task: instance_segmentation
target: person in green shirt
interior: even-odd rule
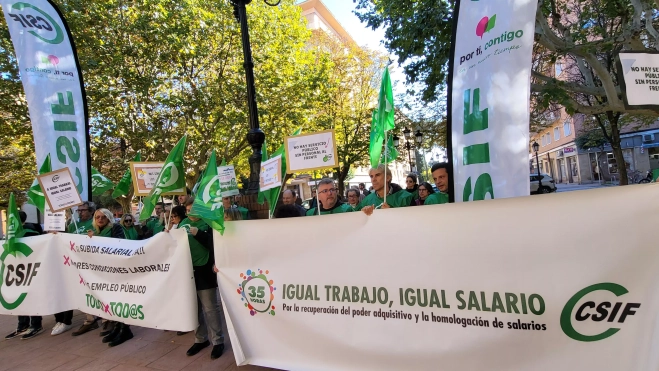
[[[134,225],[134,219],[133,215],[129,214],[124,214],[121,218],[119,223],[124,229],[125,238],[129,240],[138,240],[142,238],[141,231],[137,229]]]
[[[374,209],[379,208],[385,209],[390,208],[394,208],[410,206],[412,202],[412,194],[404,190],[398,184],[391,183],[392,175],[388,167],[381,163],[378,167],[369,169],[369,174],[374,191],[363,199],[359,206],[361,211],[368,215],[372,214]],[[386,201],[383,199],[386,191]]]
[[[232,208],[238,209],[242,215],[242,220],[248,220],[250,219],[249,210],[234,203],[234,201],[239,201],[241,197],[242,196],[238,195],[234,197],[230,196],[222,197],[223,206],[225,210]]]
[[[350,188],[346,193],[347,203],[352,209],[352,211],[359,211],[359,207],[360,197],[361,195],[359,189],[355,188]]]
[[[419,187],[418,183],[418,179],[416,175],[411,173],[407,175],[406,180],[406,188],[405,190],[413,195],[412,197],[412,201],[411,205],[414,206],[415,204],[415,200],[419,198],[418,187]]]
[[[448,170],[448,163],[444,162],[440,163],[437,163],[432,166],[431,171],[435,184],[439,191],[439,192],[429,195],[424,204],[424,205],[443,204],[449,203],[448,190],[449,181]]]
[[[338,190],[335,185],[334,180],[329,178],[324,178],[319,181],[317,188],[317,192],[320,210],[320,215],[344,213],[353,211],[349,204],[344,204],[338,200]],[[311,216],[318,215],[318,209],[315,207],[307,211],[306,216]]]
[[[154,210],[156,215],[149,218],[145,223],[146,229],[145,234],[148,230],[152,236],[163,230],[158,228],[157,225],[160,224],[160,218],[162,214],[165,209],[165,204],[162,202],[158,202],[155,206]],[[154,232],[157,229],[159,229],[158,232]]]
[[[92,229],[93,216],[96,210],[95,204],[92,202],[86,201],[81,205],[79,205],[76,211],[79,217],[79,221],[77,223],[73,222],[70,223],[67,229],[67,233],[78,234],[87,234],[87,230],[88,231]]]

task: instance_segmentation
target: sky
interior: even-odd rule
[[[390,72],[395,95],[405,93],[405,76],[401,68],[398,67],[397,58],[392,54],[388,53],[382,42],[384,39],[384,29],[373,30],[360,21],[353,11],[356,5],[352,0],[322,0],[325,5],[351,36],[360,46],[365,46],[370,49],[374,49],[390,55],[391,60],[395,61],[390,67]]]

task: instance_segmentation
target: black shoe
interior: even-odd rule
[[[213,360],[218,358],[223,354],[224,348],[224,344],[220,344],[218,345],[214,345],[212,350],[211,353],[211,359],[213,359]]]
[[[210,342],[208,340],[202,343],[196,343],[186,352],[187,356],[193,356],[197,354],[203,349],[209,346]]]
[[[188,332],[181,331],[177,331],[177,336],[182,336],[188,333]]]
[[[113,332],[114,328],[116,327],[114,322],[112,321],[106,321],[102,326],[102,330],[99,335],[102,337],[104,337],[108,335]]]
[[[103,343],[110,343],[118,337],[121,331],[121,327],[119,323],[115,323],[117,324],[114,324],[113,328],[108,334],[103,337],[102,342]]]
[[[118,335],[112,341],[108,343],[109,347],[112,347],[117,346],[123,343],[128,340],[132,339],[133,337],[132,331],[131,331],[129,326],[125,325],[122,325]],[[117,327],[116,324],[115,327]]]
[[[43,327],[38,327],[40,328],[29,328],[27,332],[26,332],[21,336],[21,340],[25,340],[30,339],[34,337],[43,331]]]
[[[95,329],[98,329],[99,327],[98,323],[95,321],[89,324],[84,324],[77,330],[72,333],[72,336],[78,336],[88,332]]]
[[[30,329],[26,327],[27,328],[18,329],[8,335],[4,337],[5,341],[24,334]]]

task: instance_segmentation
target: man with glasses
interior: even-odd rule
[[[86,235],[88,230],[92,230],[93,215],[96,210],[95,203],[86,201],[81,205],[77,207],[77,213],[79,217],[79,221],[76,223],[72,222],[68,227],[67,232],[74,234],[81,234]]]
[[[320,210],[320,215],[343,213],[352,211],[352,209],[349,205],[341,203],[338,199],[338,190],[336,187],[333,179],[324,178],[318,182],[317,192]],[[318,209],[315,207],[307,211],[306,215],[309,216],[318,215]]]

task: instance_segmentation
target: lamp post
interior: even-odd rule
[[[405,141],[404,146],[408,153],[408,160],[410,164],[410,171],[413,172],[413,169],[411,157],[411,151],[417,148],[417,146],[421,144],[423,140],[423,135],[419,129],[414,135],[417,143],[416,147],[412,141],[412,131],[405,126],[403,133]],[[400,138],[394,135],[394,146],[398,148],[400,144]]]
[[[260,166],[262,154],[262,147],[265,140],[265,135],[260,128],[259,123],[253,69],[254,65],[252,57],[248,26],[246,6],[252,0],[231,0],[234,10],[234,15],[240,24],[241,33],[244,58],[244,67],[246,76],[247,94],[247,100],[249,119],[249,130],[247,136],[247,140],[253,152],[249,159],[250,169],[250,176],[246,194],[255,194],[259,192],[260,174]],[[280,0],[275,3],[271,3],[266,0],[263,1],[270,6],[279,6]]]
[[[540,173],[539,163],[538,154],[539,149],[539,145],[535,140],[532,145],[532,148],[535,154],[536,160],[536,164],[538,179],[539,184],[538,187],[538,192],[541,192],[542,188],[542,177]]]

